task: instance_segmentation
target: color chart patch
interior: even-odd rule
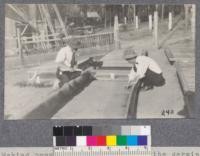
[[[53,143],[54,147],[59,146],[70,146],[86,147],[84,146],[93,147],[108,146],[112,147],[123,146],[150,146],[151,144],[151,133],[150,126],[120,126],[122,127],[116,126],[99,127],[85,126],[55,126],[53,129]]]

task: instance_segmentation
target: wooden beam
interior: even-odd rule
[[[27,14],[25,14],[20,10],[12,4],[7,4],[15,13],[23,19],[25,23],[29,24],[33,29],[37,30],[37,28],[31,23],[26,15]]]
[[[21,33],[21,36],[23,36],[23,35],[27,29],[28,28],[28,24],[27,24]]]
[[[44,13],[46,20],[51,32],[54,34],[55,32],[51,19],[47,5],[48,4],[40,4],[43,14]]]
[[[17,15],[21,17],[24,21],[29,22],[27,17],[26,16],[23,12],[13,5],[11,4],[7,4]]]
[[[52,34],[55,34],[55,32],[52,22],[50,14],[48,8],[47,4],[40,4],[42,11],[45,16],[45,18],[49,27]],[[57,47],[59,44],[56,40],[55,42]],[[53,38],[56,39],[56,37]]]
[[[59,11],[56,5],[57,4],[52,4],[52,8],[53,7],[56,14],[58,18],[60,24],[66,37],[68,36],[65,25],[63,21]]]

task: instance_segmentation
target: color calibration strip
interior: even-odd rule
[[[57,146],[94,146],[146,146],[150,146],[151,144],[151,138],[150,134],[151,134],[150,126],[129,126],[113,127],[109,127],[101,128],[103,127],[82,126],[55,126],[53,129],[53,143],[54,147]]]

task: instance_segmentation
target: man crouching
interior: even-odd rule
[[[138,56],[133,49],[129,49],[124,52],[124,57],[131,65],[132,63],[132,68],[129,75],[129,79],[127,88],[129,88],[133,85],[134,85],[140,80],[141,80],[142,86],[143,89],[146,90],[153,89],[154,86],[161,86],[165,84],[165,80],[163,76],[161,68],[159,66],[156,61],[149,57],[144,55],[142,56]]]
[[[57,67],[56,76],[59,80],[59,87],[61,87],[67,82],[68,82],[73,79],[80,75],[82,70],[77,68],[77,62],[75,57],[75,53],[78,49],[78,47],[79,43],[71,43],[73,42],[66,44],[62,39],[64,47],[61,48],[57,54],[55,62],[57,63]]]

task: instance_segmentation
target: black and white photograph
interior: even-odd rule
[[[4,120],[38,119],[139,119],[194,118],[195,106],[195,61],[196,5],[192,4],[128,4],[50,4],[21,4],[14,3],[10,4],[5,4],[5,27],[4,74]]]

